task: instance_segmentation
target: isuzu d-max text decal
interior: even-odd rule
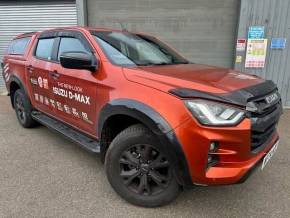
[[[65,83],[57,82],[58,87],[53,87],[52,90],[54,94],[64,97],[69,99],[74,100],[87,105],[91,105],[90,98],[90,97],[83,94],[82,95],[83,90],[81,87],[77,86],[70,85]]]
[[[82,111],[79,111],[77,108],[69,106],[68,104],[64,104],[60,101],[58,101],[55,99],[48,98],[45,94],[34,93],[35,100],[40,103],[44,105],[65,113],[77,119],[81,119],[86,122],[90,124],[94,124],[93,123],[89,118],[87,113]],[[91,105],[91,98],[83,93],[84,91],[82,87],[61,82],[57,82],[51,89],[53,94],[56,95],[72,100],[79,102],[86,105]],[[45,89],[49,90],[49,83],[47,78],[39,77],[37,78],[30,78],[30,80],[31,84],[35,85],[41,88],[41,89]]]
[[[90,102],[90,97],[82,94],[66,90],[61,88],[55,87],[53,87],[53,93],[60,96],[71,99],[72,100],[79,101],[77,102],[83,103],[88,105],[92,104]]]

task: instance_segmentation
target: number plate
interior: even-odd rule
[[[266,165],[272,157],[276,151],[278,147],[279,141],[277,141],[271,149],[266,155],[263,159],[263,161],[261,169],[263,170]]]

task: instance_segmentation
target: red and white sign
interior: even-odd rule
[[[236,50],[237,51],[245,51],[246,47],[246,39],[237,39]]]

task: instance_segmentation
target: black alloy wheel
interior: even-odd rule
[[[24,103],[21,95],[16,95],[15,98],[15,105],[14,105],[16,113],[18,118],[21,123],[25,123],[26,117],[28,115],[26,115]]]
[[[31,114],[33,109],[29,99],[26,95],[24,91],[21,89],[17,89],[13,95],[13,103],[17,118],[20,124],[25,128],[31,128],[36,126],[39,125],[32,117]]]
[[[105,158],[105,166],[108,179],[115,191],[122,197],[129,202],[136,205],[146,207],[155,207],[165,205],[176,199],[180,191],[180,187],[174,174],[174,165],[168,154],[169,147],[160,143],[159,139],[147,128],[141,124],[137,124],[129,127],[118,134],[111,143],[107,151]]]
[[[123,152],[119,161],[120,163],[120,175],[123,179],[124,184],[131,190],[136,193],[143,195],[153,195],[157,194],[161,192],[168,187],[171,176],[172,176],[169,169],[169,162],[165,156],[161,154],[158,150],[151,145],[145,144],[138,144],[132,146],[127,150]]]

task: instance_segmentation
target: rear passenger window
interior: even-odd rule
[[[52,52],[53,48],[54,38],[48,38],[44,39],[39,39],[36,50],[35,55],[37,57],[49,60],[51,60]]]
[[[24,37],[26,38],[21,38],[13,40],[11,44],[8,49],[8,54],[22,55],[24,54],[28,44],[29,44],[31,37]]]
[[[61,39],[58,52],[58,60],[60,59],[60,55],[65,52],[80,52],[89,53],[89,52],[84,46],[79,39],[75,38],[63,37],[65,38],[61,38]]]

